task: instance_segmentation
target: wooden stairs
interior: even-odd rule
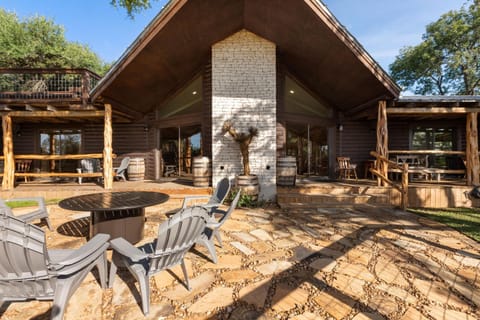
[[[298,185],[294,187],[277,187],[277,202],[281,208],[299,207],[312,208],[345,206],[366,205],[372,205],[386,207],[395,207],[400,200],[400,194],[390,188],[362,185],[334,184],[322,183],[324,184],[310,184]]]

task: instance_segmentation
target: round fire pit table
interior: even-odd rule
[[[169,198],[167,194],[155,192],[131,191],[133,192],[113,192],[97,193],[77,196],[65,199],[59,202],[59,206],[64,209],[76,211],[89,211],[91,216],[90,221],[90,238],[99,233],[103,233],[110,234],[111,238],[122,237],[133,244],[138,242],[142,239],[144,234],[145,212],[145,207],[156,205],[166,202]]]

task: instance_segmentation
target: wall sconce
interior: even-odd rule
[[[342,132],[344,128],[343,129],[343,124],[337,124],[337,127],[338,131]]]

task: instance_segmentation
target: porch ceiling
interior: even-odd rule
[[[387,97],[392,98],[398,95],[399,89],[380,67],[373,61],[363,49],[341,26],[325,7],[314,0],[208,0],[173,0],[152,22],[93,91],[93,98],[101,97],[106,101],[144,113],[151,111],[154,107],[174,93],[198,73],[210,58],[211,45],[242,29],[246,29],[277,44],[279,60],[304,84],[333,107],[345,111],[375,103],[376,99]]]

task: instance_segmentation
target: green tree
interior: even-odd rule
[[[126,9],[127,10],[127,14],[132,18],[133,18],[134,14],[150,8],[151,6],[151,2],[156,1],[158,0],[111,0],[110,2],[113,6],[118,7],[122,7]]]
[[[426,27],[426,32],[423,36],[423,41],[418,45],[403,48],[390,67],[390,72],[393,78],[405,89],[411,90],[418,94],[438,94],[442,95],[455,94],[475,95],[480,93],[480,0],[476,0],[469,5],[465,4],[459,11],[453,10],[441,16],[437,21],[430,24]]]
[[[86,68],[102,75],[105,73],[109,66],[100,59],[88,46],[75,42],[70,42],[66,40],[63,27],[56,25],[53,21],[41,16],[37,16],[21,20],[13,13],[0,9],[0,67],[7,68]]]

